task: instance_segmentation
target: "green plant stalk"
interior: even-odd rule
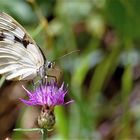
[[[132,87],[132,68],[131,64],[130,64],[126,66],[125,71],[122,78],[122,89],[121,93],[122,91],[121,95],[122,93],[122,98],[123,112],[121,120],[121,126],[123,131],[121,131],[121,133],[118,139],[129,139],[131,137],[130,134],[130,130],[131,126],[130,122],[131,120],[131,116],[129,108],[130,108],[129,105],[129,97],[130,97],[129,95],[131,91]]]
[[[90,113],[93,109],[97,110],[95,109],[98,104],[98,98],[100,94],[100,93],[103,89],[105,84],[111,76],[114,71],[115,70],[118,63],[118,58],[120,54],[121,50],[121,46],[116,46],[118,47],[114,48],[110,54],[106,55],[106,56],[102,62],[96,67],[94,75],[93,75],[89,89],[90,96],[88,97],[90,97],[88,102],[91,103],[89,110]],[[99,116],[99,111],[95,111],[94,114],[93,118],[94,122],[89,122],[89,126],[91,124],[94,124],[95,129],[96,127],[96,123]]]
[[[94,76],[92,78],[89,90],[91,102],[93,102],[93,100],[96,94],[97,94],[105,87],[103,87],[106,82],[105,81],[107,77],[111,77],[111,75],[114,71],[115,70],[118,63],[118,58],[120,54],[121,50],[121,46],[114,46],[117,47],[113,50],[112,51],[110,54],[106,55],[106,57],[104,59],[96,69],[95,72]]]
[[[42,140],[46,140],[47,138],[47,129],[43,129],[41,130],[42,136]]]
[[[41,132],[42,138],[42,140],[46,140],[47,138],[47,129],[35,128],[29,129],[31,128],[27,129],[29,128],[25,129],[21,128],[15,128],[17,129],[13,129],[13,131],[24,132],[33,132],[37,131]]]
[[[2,76],[0,80],[0,89],[5,81],[5,76]]]
[[[57,119],[56,128],[58,130],[58,134],[59,133],[62,135],[63,139],[67,139],[69,134],[69,128],[68,119],[65,113],[64,108],[65,107],[59,106],[57,107],[55,107],[55,114]]]
[[[27,132],[42,131],[43,130],[39,128],[35,128],[29,129],[31,128],[27,129],[29,128],[25,129],[21,128],[17,128],[12,130],[14,131]]]

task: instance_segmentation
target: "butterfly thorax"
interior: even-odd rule
[[[41,77],[41,79],[45,77],[46,75],[46,70],[45,65],[41,66],[37,71],[37,75]]]

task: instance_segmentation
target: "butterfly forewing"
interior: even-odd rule
[[[37,77],[37,72],[40,67],[44,65],[45,58],[43,54],[40,49],[35,42],[29,35],[21,25],[11,17],[5,13],[0,13],[0,74],[4,74],[5,75],[7,80],[26,80],[33,79],[36,75]]]

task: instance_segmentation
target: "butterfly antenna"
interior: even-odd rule
[[[61,59],[65,57],[74,53],[76,53],[80,51],[81,50],[75,50],[73,51],[72,51],[62,56],[61,56],[54,60],[55,61],[59,59]]]

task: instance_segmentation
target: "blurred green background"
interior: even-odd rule
[[[140,84],[139,80],[140,76],[140,51],[139,47],[140,43],[140,0],[26,0],[0,0],[0,11],[4,11],[16,19],[32,36],[42,49],[47,59],[52,60],[57,59],[56,63],[61,71],[62,75],[61,81],[65,81],[68,85],[69,93],[66,100],[73,99],[76,101],[69,105],[55,108],[56,120],[56,124],[53,131],[48,133],[48,139],[57,140],[65,140],[69,139],[80,140],[86,140],[90,139],[95,140],[140,140]],[[34,126],[27,124],[31,121],[29,118],[37,118],[37,111],[36,107],[28,107],[24,105],[18,109],[18,115],[13,124],[13,128],[18,127],[26,128]],[[8,136],[6,132],[3,136],[1,129],[0,132],[2,137],[12,136],[15,139],[30,139],[34,138],[39,139],[39,134],[36,132],[20,133],[9,131],[13,129],[8,129]],[[58,60],[58,58],[74,50],[80,50],[80,52],[74,53]]]

